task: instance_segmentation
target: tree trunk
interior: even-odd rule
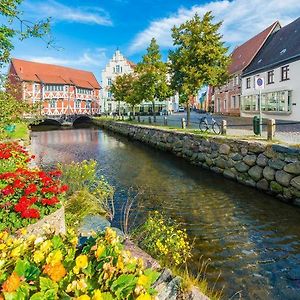
[[[186,103],[187,117],[186,124],[188,128],[190,125],[190,107],[189,98]]]
[[[155,107],[155,101],[152,101],[153,117],[154,122],[156,122],[156,118]]]
[[[118,101],[118,114],[120,118],[121,116],[121,107],[120,102],[122,101]]]
[[[135,106],[133,104],[132,109],[133,119],[135,119]]]

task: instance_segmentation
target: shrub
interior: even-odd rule
[[[43,217],[51,213],[61,206],[61,201],[64,200],[64,194],[67,190],[67,186],[61,183],[58,178],[60,171],[52,171],[47,173],[43,171],[30,169],[18,169],[14,172],[8,172],[0,174],[0,222],[1,220],[0,230],[7,229],[13,232],[18,229],[33,223],[38,219]]]
[[[6,172],[12,172],[16,170],[17,168],[21,168],[26,167],[28,163],[35,156],[30,156],[28,152],[25,148],[21,146],[17,143],[15,142],[11,142],[13,143],[0,143],[0,174]]]
[[[167,220],[156,211],[149,215],[145,223],[138,228],[133,234],[134,239],[136,239],[141,247],[154,257],[158,259],[168,266],[176,266],[185,264],[187,260],[191,257],[191,247],[189,243],[186,231],[181,229],[179,225],[174,222],[171,219]]]
[[[115,299],[125,299],[150,300],[156,291],[150,287],[160,274],[150,269],[144,269],[142,261],[131,257],[129,252],[125,251],[116,234],[117,233],[108,227],[105,234],[94,238],[90,238],[80,251],[76,248],[77,244],[77,238],[73,231],[64,236],[49,234],[42,238],[14,239],[5,232],[0,233],[1,262],[0,275],[0,284],[2,288],[0,295],[0,299],[29,299],[33,300],[42,299],[91,299],[95,300],[100,299],[110,300]]]

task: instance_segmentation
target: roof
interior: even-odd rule
[[[137,65],[133,62],[127,59],[127,63],[131,66],[130,67],[134,69],[136,66]]]
[[[40,82],[50,84],[73,84],[78,87],[91,89],[93,88],[100,89],[100,85],[92,72],[84,71],[62,66],[54,65],[22,60],[14,58],[11,63],[15,70],[19,78],[24,81],[29,81]]]
[[[283,27],[278,31],[273,34],[264,45],[261,50],[249,66],[245,70],[245,75],[259,71],[275,67],[286,63],[293,60],[300,60],[300,17],[288,25]]]
[[[275,21],[272,25],[268,27],[264,30],[234,50],[231,55],[231,63],[228,70],[230,75],[235,73],[243,71],[251,62],[259,51],[267,39],[273,31],[279,27],[280,29],[280,25],[278,21]]]

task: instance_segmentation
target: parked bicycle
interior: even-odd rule
[[[213,117],[210,118],[210,122],[209,123],[207,115],[199,119],[199,128],[202,132],[206,132],[210,130],[211,130],[216,134],[220,134],[221,132],[221,127]]]

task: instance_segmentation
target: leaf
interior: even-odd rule
[[[154,270],[150,268],[149,268],[145,270],[144,271],[144,275],[145,275],[149,278],[150,284],[149,289],[151,285],[158,279],[161,274],[161,273]]]
[[[38,292],[34,294],[30,297],[30,300],[37,300],[44,299],[44,293],[42,292]]]
[[[30,263],[28,261],[24,260],[18,259],[16,263],[15,269],[14,270],[18,275],[20,277],[25,277],[26,270],[27,270],[30,265]]]
[[[103,300],[114,300],[114,299],[111,293],[107,292],[103,293],[101,293],[102,299]]]
[[[63,242],[60,236],[56,235],[52,238],[53,248],[56,249],[60,248],[63,244]]]
[[[31,281],[31,280],[33,281],[37,279],[40,273],[40,272],[39,268],[32,264],[30,264],[27,268],[25,272],[25,276],[26,280]]]
[[[55,290],[59,289],[58,288],[58,286],[55,282],[48,278],[42,277],[40,277],[40,287],[41,291],[45,292],[45,291],[54,289]]]
[[[111,290],[114,291],[118,299],[126,299],[129,294],[134,290],[137,280],[137,279],[134,275],[130,274],[122,274],[119,278],[114,281],[111,287]]]

